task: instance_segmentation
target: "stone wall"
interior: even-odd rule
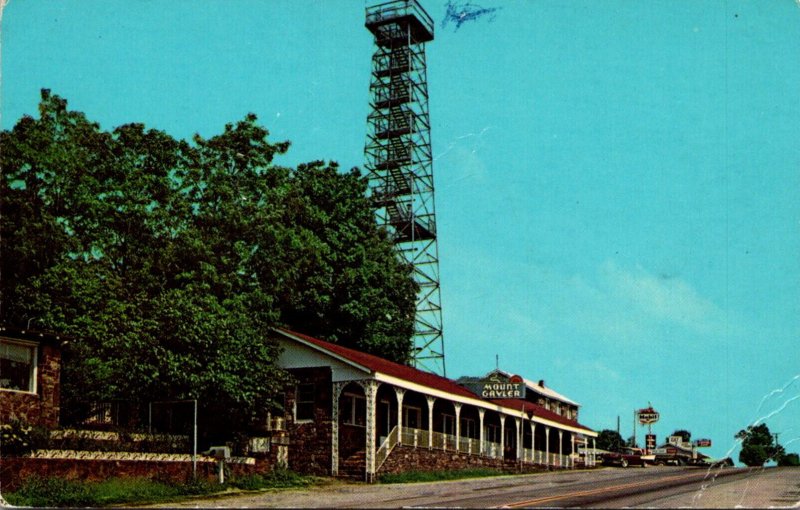
[[[295,423],[293,417],[293,411],[295,404],[295,387],[288,389],[285,401],[286,409],[289,414],[287,422],[287,428],[290,441],[288,459],[288,468],[298,473],[323,476],[331,474],[332,441],[331,400],[331,367],[316,367],[289,370],[300,383],[315,383],[314,420]]]
[[[57,427],[59,422],[60,402],[60,383],[61,353],[58,347],[46,344],[40,344],[38,351],[37,384],[37,393],[31,393],[0,390],[0,422],[6,422],[14,420],[22,420],[29,424],[53,428]]]
[[[379,469],[377,475],[401,473],[411,471],[441,471],[486,468],[512,473],[519,473],[540,471],[544,467],[526,463],[520,463],[457,452],[401,445],[397,445],[392,451],[384,463]]]
[[[3,456],[0,460],[0,485],[3,491],[12,491],[19,487],[25,480],[33,476],[44,477],[56,477],[69,480],[102,481],[112,477],[121,478],[146,478],[168,483],[183,483],[192,479],[192,460],[171,461],[159,460],[122,460],[112,452],[105,455],[109,458],[74,458],[20,457]],[[274,454],[251,459],[247,462],[238,462],[234,459],[226,464],[226,475],[231,476],[245,476],[253,474],[270,472],[274,465]],[[212,482],[218,480],[217,462],[201,456],[197,461],[196,468],[197,477]],[[86,454],[99,452],[82,452]]]

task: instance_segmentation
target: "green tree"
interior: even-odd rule
[[[794,467],[796,466],[800,466],[800,455],[797,453],[790,453],[781,455],[778,461],[778,466],[790,466]]]
[[[198,136],[190,143],[134,123],[105,132],[82,113],[68,110],[66,101],[43,90],[38,120],[25,115],[11,130],[0,133],[2,177],[0,181],[0,322],[55,330],[75,336],[64,356],[63,408],[79,409],[91,401],[118,398],[137,400],[198,398],[208,417],[217,409],[237,409],[242,426],[262,411],[281,405],[278,396],[288,377],[275,366],[278,347],[267,339],[273,326],[284,326],[405,363],[410,356],[416,289],[409,266],[398,258],[389,239],[376,225],[366,193],[366,181],[357,170],[341,173],[334,163],[314,162],[291,169],[273,164],[274,157],[286,152],[290,144],[268,142],[268,133],[252,114],[208,140]]]
[[[775,442],[774,438],[766,424],[760,424],[755,426],[751,425],[737,433],[735,438],[742,440],[742,446],[739,457],[740,462],[748,466],[761,466],[769,460],[775,460],[781,455],[783,448]]]
[[[691,432],[687,430],[683,429],[678,429],[680,430],[676,430],[670,435],[673,436],[681,436],[683,442],[688,443],[691,441]]]
[[[617,451],[625,445],[625,443],[621,435],[616,430],[604,429],[598,433],[598,436],[596,440],[596,446],[600,449],[610,451]]]

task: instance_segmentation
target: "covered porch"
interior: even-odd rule
[[[545,410],[529,402],[517,401],[498,403],[478,398],[464,388],[453,383],[457,390],[449,392],[402,380],[391,380],[379,373],[367,379],[333,382],[332,475],[338,476],[343,465],[347,474],[372,482],[397,446],[415,449],[435,450],[496,460],[496,464],[510,468],[517,464],[520,468],[571,469],[579,465],[590,467],[596,464],[594,452],[594,432],[575,424],[559,423]],[[578,444],[588,453],[579,461]]]

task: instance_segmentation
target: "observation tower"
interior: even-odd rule
[[[425,50],[425,43],[434,39],[434,22],[416,0],[393,0],[366,7],[366,27],[374,36],[374,50],[370,83],[370,112],[368,116],[365,156],[371,196],[377,209],[378,223],[386,228],[400,253],[413,267],[414,280],[419,284],[416,306],[413,361],[415,367],[446,376],[442,327],[438,250],[434,202],[434,190]]]

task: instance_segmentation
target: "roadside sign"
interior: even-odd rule
[[[659,420],[660,414],[655,410],[651,407],[637,410],[637,418],[639,422],[643,425],[647,425],[655,423]]]
[[[695,441],[695,445],[698,447],[711,447],[712,443],[713,442],[709,439],[699,439]]]
[[[647,450],[651,450],[655,448],[656,446],[656,435],[654,434],[648,434],[647,433],[645,442],[646,448]]]

